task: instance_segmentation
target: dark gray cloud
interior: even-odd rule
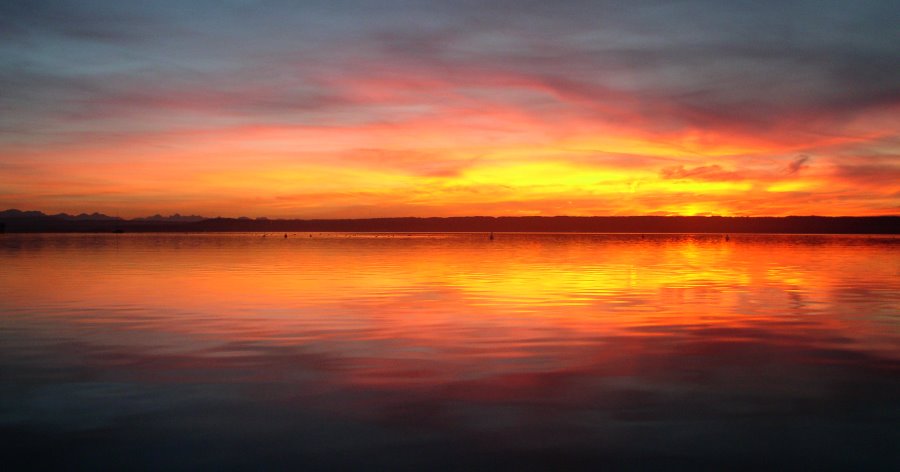
[[[800,155],[788,164],[786,168],[787,173],[791,175],[797,174],[801,170],[807,166],[811,158],[807,155]]]
[[[699,127],[764,133],[789,124],[804,132],[828,134],[863,111],[889,106],[900,102],[900,61],[899,10],[889,1],[679,1],[529,1],[460,2],[266,1],[131,2],[58,0],[41,2],[9,1],[0,5],[0,81],[3,85],[4,130],[67,130],[64,121],[75,115],[87,120],[118,116],[125,120],[157,114],[195,120],[197,112],[228,113],[247,123],[298,122],[368,116],[381,120],[376,107],[332,82],[339,78],[424,77],[442,81],[465,94],[478,87],[494,91],[493,98],[526,108],[535,104],[503,91],[538,86],[561,111],[658,130]],[[458,106],[426,91],[408,100],[429,106]],[[96,128],[109,126],[98,120]]]

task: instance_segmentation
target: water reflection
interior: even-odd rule
[[[0,428],[31,465],[158,468],[259,467],[570,468],[606,466],[661,468],[882,467],[897,461],[900,379],[900,238],[865,236],[733,236],[729,242],[719,235],[495,235],[411,235],[319,234],[267,239],[257,234],[127,235],[5,235],[0,241],[4,269],[0,277]],[[59,452],[52,457],[38,452],[49,447]]]

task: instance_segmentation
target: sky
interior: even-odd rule
[[[441,1],[250,0],[129,2],[117,0],[6,0],[0,4],[0,207],[74,213],[97,211],[123,217],[176,213],[227,216],[319,218],[490,215],[726,215],[743,216],[900,214],[900,17],[900,8],[892,1],[547,0]]]

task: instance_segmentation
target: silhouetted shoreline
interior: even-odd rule
[[[900,216],[854,217],[791,216],[785,217],[660,216],[596,217],[572,217],[568,216],[546,217],[457,217],[338,219],[272,219],[214,218],[197,221],[176,221],[137,219],[68,219],[51,216],[27,217],[0,217],[7,233],[45,232],[214,232],[519,232],[656,233],[770,233],[793,234],[900,234]]]

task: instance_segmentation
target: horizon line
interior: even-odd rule
[[[0,209],[0,218],[4,217],[5,213],[13,212],[25,214],[38,213],[46,217],[66,216],[71,217],[100,217],[108,219],[116,219],[124,221],[145,220],[151,220],[192,219],[196,221],[221,219],[282,221],[291,220],[317,221],[338,220],[414,219],[421,219],[484,218],[642,218],[652,217],[659,218],[885,218],[900,217],[900,213],[872,215],[819,215],[815,214],[803,215],[796,214],[784,215],[732,215],[710,214],[657,214],[605,215],[569,215],[565,214],[551,215],[485,215],[417,216],[408,215],[400,216],[337,217],[270,216],[209,216],[194,214],[184,214],[177,212],[167,215],[159,213],[146,216],[123,217],[116,215],[110,215],[96,211],[90,213],[86,212],[74,213],[61,212],[57,213],[48,213],[42,210],[21,210],[17,208]]]

